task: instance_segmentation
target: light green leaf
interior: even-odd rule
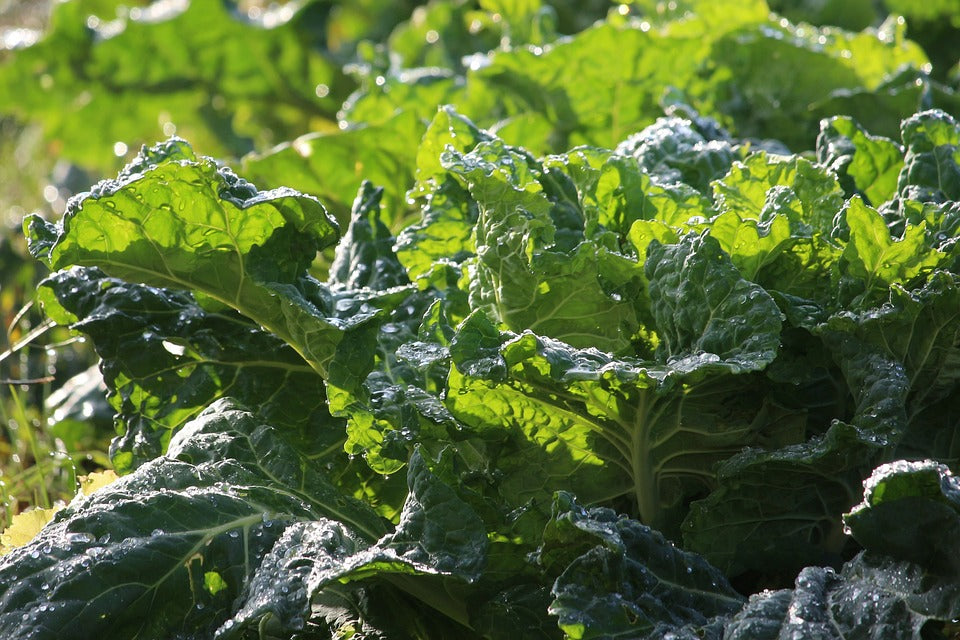
[[[35,249],[55,270],[71,265],[98,266],[111,276],[155,286],[188,290],[234,308],[290,345],[323,377],[335,376],[348,386],[370,362],[354,359],[334,362],[339,348],[348,348],[347,335],[376,319],[374,309],[343,320],[335,318],[328,292],[306,272],[318,250],[336,241],[339,229],[317,200],[289,189],[261,192],[209,158],[197,157],[182,140],[173,139],[158,147],[146,150],[113,181],[101,182],[92,192],[72,201],[71,208],[55,228],[35,217],[29,221]]]
[[[833,171],[844,181],[847,193],[852,196],[854,191],[862,193],[868,204],[878,207],[893,198],[897,191],[898,174],[903,166],[903,154],[898,144],[886,138],[870,135],[851,118],[844,116],[836,116],[821,123],[821,130],[817,140],[817,153],[819,162]]]
[[[869,295],[878,289],[883,292],[892,284],[908,284],[936,268],[946,256],[927,244],[924,224],[906,226],[902,236],[896,239],[892,238],[886,223],[877,211],[865,204],[859,197],[855,196],[849,200],[843,212],[849,229],[849,241],[842,254],[844,273],[861,280],[865,295]]]
[[[384,223],[396,229],[405,224],[410,208],[406,200],[406,193],[413,185],[414,162],[424,129],[420,119],[410,112],[400,112],[381,124],[359,124],[344,130],[306,134],[264,153],[246,155],[242,161],[241,175],[264,188],[287,187],[319,197],[343,226],[348,223],[354,197],[363,181],[369,181],[384,189]]]

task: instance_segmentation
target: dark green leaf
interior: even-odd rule
[[[553,518],[544,534],[544,542],[537,554],[540,562],[551,565],[570,556],[574,557],[555,582],[550,610],[567,636],[575,639],[598,638],[645,637],[659,625],[679,626],[705,624],[710,617],[734,613],[743,605],[743,599],[729,584],[720,572],[697,555],[680,550],[655,531],[608,509],[584,509],[568,494],[560,492],[555,500]]]
[[[868,638],[880,640],[921,639],[924,625],[929,619],[945,621],[955,618],[960,609],[960,592],[955,581],[939,579],[930,576],[916,565],[888,560],[876,559],[868,555],[859,557],[847,564],[839,574],[828,568],[810,567],[801,571],[792,590],[768,591],[752,596],[745,608],[727,625],[723,638],[731,640],[773,640],[786,637],[797,637],[826,640]]]
[[[331,422],[326,406],[323,382],[290,346],[231,311],[215,312],[201,308],[190,294],[128,283],[104,276],[97,268],[60,271],[43,282],[44,296],[49,296],[48,309],[57,304],[78,319],[70,327],[88,335],[101,358],[101,369],[123,432],[110,449],[116,470],[125,472],[163,453],[172,434],[216,399],[227,396],[241,397],[257,406],[266,420],[308,433],[313,424]],[[342,440],[342,435],[335,432],[327,446]]]
[[[863,501],[844,516],[844,522],[856,540],[870,551],[912,561],[937,575],[954,576],[960,573],[956,541],[960,540],[960,482],[945,465],[930,461],[916,462],[898,461],[878,467],[864,484]]]

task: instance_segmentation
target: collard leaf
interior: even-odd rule
[[[668,118],[661,118],[638,134],[629,137],[618,145],[617,152],[631,155],[639,161],[641,167],[660,184],[685,183],[707,194],[711,182],[727,173],[736,156],[733,148],[724,132],[715,123],[711,131],[703,131],[691,120],[675,116]]]
[[[397,529],[370,546],[336,521],[302,522],[287,528],[275,546],[263,560],[260,570],[247,585],[238,613],[231,619],[235,624],[221,628],[220,638],[234,637],[237,631],[267,616],[270,624],[284,630],[299,629],[310,615],[311,603],[321,597],[328,587],[336,594],[340,584],[371,578],[416,588],[418,576],[450,576],[467,581],[475,580],[482,570],[487,542],[482,521],[450,489],[436,479],[418,454],[411,459],[408,475],[410,492]],[[465,623],[463,605],[450,597],[444,598],[441,584],[424,581],[420,595],[436,590],[433,605],[448,608],[444,613]]]
[[[934,574],[948,576],[957,575],[960,570],[957,553],[957,541],[960,536],[960,482],[945,465],[931,461],[909,462],[901,460],[878,467],[864,483],[863,501],[852,508],[844,517],[844,523],[857,541],[870,551],[915,562]]]
[[[849,312],[835,315],[824,324],[822,332],[837,332],[830,339],[836,346],[841,339],[852,348],[846,353],[851,358],[858,349],[866,351],[879,349],[891,361],[876,368],[878,378],[884,375],[901,378],[905,387],[908,418],[951,393],[960,378],[960,341],[954,319],[960,311],[958,304],[959,289],[956,275],[941,271],[935,273],[922,288],[909,291],[899,286],[890,287],[888,302],[881,307],[856,313]],[[903,395],[891,393],[892,387],[859,404],[865,407],[880,406],[883,398]],[[859,363],[848,366],[852,370],[865,370],[869,368]],[[857,338],[843,340],[844,335]]]
[[[503,489],[505,499],[541,497],[564,478],[560,485],[574,490],[586,500],[626,500],[645,523],[672,532],[679,523],[677,511],[685,498],[713,487],[713,463],[729,456],[745,442],[762,442],[791,427],[790,412],[781,412],[754,390],[752,377],[734,375],[741,367],[707,358],[680,360],[679,367],[612,356],[593,349],[575,349],[564,343],[528,333],[499,335],[482,315],[474,315],[461,325],[450,348],[455,367],[451,369],[446,403],[453,414],[483,437],[512,443],[496,465],[507,472]]]
[[[258,406],[265,418],[295,430],[309,431],[312,424],[330,420],[325,403],[324,383],[291,347],[232,311],[213,312],[203,309],[189,293],[138,285],[107,277],[95,267],[58,271],[42,283],[41,295],[48,309],[58,306],[78,319],[69,326],[88,335],[101,358],[101,370],[123,434],[112,443],[111,454],[115,467],[123,473],[163,453],[173,433],[217,399],[228,395],[242,397]]]
[[[471,264],[471,306],[486,309],[490,316],[511,329],[526,328],[541,334],[563,339],[576,346],[590,344],[614,352],[624,351],[638,325],[634,307],[613,290],[632,281],[629,266],[590,242],[577,242],[583,235],[584,221],[577,205],[567,205],[566,198],[543,172],[539,164],[522,152],[494,141],[479,143],[470,154],[446,153],[444,159],[445,167],[463,181],[478,204],[480,214],[476,229],[476,261]]]
[[[960,199],[960,126],[952,116],[940,110],[932,110],[919,113],[905,120],[901,127],[901,134],[906,151],[903,168],[898,179],[898,193],[916,200],[940,202],[945,200],[956,201]]]
[[[714,43],[709,55],[716,66],[716,85],[709,90],[718,110],[733,118],[734,133],[747,138],[778,138],[795,150],[807,148],[816,135],[821,118],[843,113],[854,115],[860,122],[869,122],[871,131],[890,136],[895,135],[898,122],[923,105],[921,91],[887,93],[884,82],[904,70],[919,71],[929,62],[921,47],[906,39],[903,29],[878,30],[868,29],[861,32],[849,32],[830,27],[819,29],[806,24],[777,23],[776,18],[768,17],[765,24],[754,25],[749,29],[724,33]],[[852,93],[871,98],[858,105],[850,101],[830,104],[830,100],[847,99]]]
[[[727,624],[723,637],[732,640],[772,640],[784,637],[823,638],[853,638],[860,637],[921,640],[924,625],[930,620],[949,621],[960,611],[960,592],[955,581],[931,576],[918,566],[910,563],[862,555],[848,563],[839,574],[830,568],[810,567],[802,570],[796,579],[794,590],[765,591],[751,597],[746,607]]]
[[[764,210],[770,208],[768,192],[773,188],[779,186],[789,187],[799,201],[799,212],[791,206],[791,230],[796,235],[807,235],[818,232],[828,237],[833,236],[834,218],[844,202],[844,194],[835,177],[819,166],[799,156],[777,156],[762,151],[750,155],[743,162],[735,162],[727,175],[713,184],[714,198],[720,211],[733,211],[745,218],[751,218],[760,221],[764,219]]]
[[[376,312],[372,309],[346,320],[335,318],[329,293],[306,272],[318,250],[337,240],[338,228],[317,200],[289,189],[261,192],[209,158],[196,157],[183,141],[172,139],[163,145],[146,150],[113,181],[102,182],[89,193],[74,198],[63,220],[53,229],[36,216],[28,223],[37,242],[34,248],[55,269],[73,265],[101,267],[108,275],[154,286],[188,290],[234,308],[293,347],[322,376],[342,377],[346,386],[372,363],[367,359],[343,359],[334,364],[338,349],[350,349],[348,335],[374,320]]]
[[[877,207],[891,199],[897,192],[897,179],[903,164],[903,155],[899,145],[890,139],[870,135],[851,118],[846,116],[837,116],[822,122],[817,144],[818,161],[838,174],[848,194],[861,193],[868,204]]]
[[[336,256],[331,266],[328,281],[330,285],[348,288],[370,288],[376,290],[384,290],[409,284],[406,272],[394,254],[394,238],[382,221],[381,201],[383,194],[383,188],[376,188],[368,181],[364,181],[354,201],[350,225],[337,248]]]
[[[735,613],[743,604],[743,598],[729,584],[720,572],[697,555],[678,549],[655,530],[603,508],[584,509],[568,494],[560,492],[555,499],[553,518],[545,531],[543,543],[537,554],[538,560],[549,565],[562,562],[569,555],[575,556],[555,581],[552,592],[555,597],[549,611],[557,617],[559,626],[569,638],[645,637],[658,626],[702,625],[712,617]]]
[[[167,456],[150,461],[135,472],[87,496],[77,498],[29,545],[10,553],[0,565],[0,629],[9,637],[57,638],[70,625],[117,638],[168,637],[186,628],[209,636],[229,616],[235,599],[287,526],[296,521],[336,516],[366,539],[376,540],[386,527],[367,507],[340,493],[327,479],[320,461],[307,463],[270,428],[230,404],[219,403],[181,432]]]
[[[751,569],[771,575],[792,572],[811,564],[837,564],[848,541],[844,534],[840,514],[851,505],[860,482],[879,454],[878,447],[852,426],[838,422],[821,438],[771,451],[746,450],[721,463],[717,471],[718,488],[705,499],[694,502],[683,524],[684,547],[700,554],[728,575],[737,575]]]
[[[848,202],[844,210],[845,221],[849,229],[849,241],[843,252],[841,268],[844,273],[862,282],[863,296],[867,297],[878,288],[884,292],[893,284],[907,284],[919,276],[929,273],[943,262],[946,256],[928,245],[924,225],[906,225],[902,237],[894,239],[879,213],[867,205],[855,195]]]
[[[773,263],[794,244],[790,229],[790,215],[775,213],[760,221],[748,217],[744,217],[733,211],[728,211],[714,218],[709,225],[710,236],[718,241],[731,260],[746,280],[757,281],[765,267]],[[778,193],[773,192],[776,188],[767,193],[775,197],[782,192],[788,205],[799,203],[792,191],[784,189]]]
[[[698,367],[697,362],[714,363],[727,367],[736,372],[762,369],[776,357],[781,326],[780,312],[772,298],[759,286],[743,279],[713,237],[688,235],[678,244],[664,245],[654,241],[648,250],[645,275],[650,283],[650,298],[663,358],[679,369]]]
[[[103,632],[115,638],[170,637],[187,629],[204,637],[230,638],[258,626],[265,616],[265,629],[289,634],[310,625],[328,625],[322,604],[346,604],[340,581],[372,581],[394,593],[408,593],[407,615],[417,617],[418,606],[447,607],[446,614],[463,622],[464,605],[454,597],[432,592],[437,583],[422,583],[421,575],[444,576],[466,583],[476,578],[483,565],[487,541],[482,522],[415,455],[409,473],[410,494],[397,527],[391,532],[370,508],[340,491],[326,467],[339,456],[305,458],[270,426],[230,402],[219,401],[175,436],[166,455],[86,497],[78,497],[29,545],[16,550],[0,561],[0,629],[10,637],[56,638],[68,624],[80,624],[89,633]],[[315,617],[310,603],[314,601],[321,605]]]

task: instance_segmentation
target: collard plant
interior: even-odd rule
[[[824,121],[815,160],[751,150],[728,137],[686,147],[667,164],[659,159],[683,137],[711,133],[694,121],[669,117],[610,151],[589,146],[539,158],[444,108],[436,114],[425,139],[416,178],[422,218],[395,238],[379,218],[381,189],[363,184],[344,233],[315,198],[287,189],[261,191],[176,138],[145,151],[117,177],[74,199],[61,222],[28,221],[32,251],[54,270],[39,294],[52,318],[91,336],[124,431],[110,453],[123,478],[68,505],[33,541],[3,557],[0,628],[18,637],[53,637],[69,624],[119,637],[516,637],[690,637],[774,638],[780,633],[855,635],[864,632],[919,638],[958,616],[960,584],[956,577],[957,482],[945,463],[955,462],[960,295],[957,270],[958,124],[943,112],[922,112],[903,122],[901,142],[871,136],[847,117]],[[309,273],[316,253],[336,245],[325,281]],[[725,158],[706,187],[698,175],[704,153]]]
[[[0,632],[11,638],[350,638],[905,638],[949,637],[960,614],[960,482],[955,478],[960,420],[960,124],[943,110],[916,108],[954,95],[927,78],[923,53],[895,30],[883,34],[803,30],[771,17],[761,2],[722,15],[699,2],[637,21],[618,14],[567,39],[550,30],[549,12],[490,2],[502,10],[498,48],[450,69],[400,69],[400,61],[459,60],[470,40],[438,39],[432,49],[410,34],[427,25],[444,34],[461,16],[439,3],[393,33],[391,60],[370,59],[367,80],[339,112],[344,131],[316,133],[239,163],[241,176],[177,138],[146,148],[116,176],[71,199],[61,221],[26,220],[31,252],[52,270],[37,293],[51,319],[86,335],[97,350],[119,431],[109,454],[122,478],[68,504],[34,539],[0,558]],[[619,55],[638,64],[572,82],[568,75]],[[780,63],[799,70],[788,88],[761,71]],[[661,68],[670,50],[670,77],[636,71]],[[867,117],[819,117],[830,108]]]

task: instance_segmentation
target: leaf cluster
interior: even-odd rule
[[[771,16],[765,3],[679,2],[676,12],[637,5],[566,37],[563,5],[489,1],[476,11],[461,3],[430,3],[392,33],[384,50],[359,48],[359,89],[340,107],[341,131],[316,131],[275,150],[242,159],[238,174],[175,137],[144,149],[116,176],[71,199],[62,220],[27,219],[31,253],[51,269],[38,294],[50,318],[88,336],[97,350],[119,433],[109,453],[122,478],[67,505],[33,540],[0,559],[0,631],[12,638],[54,638],[67,628],[118,638],[636,638],[931,637],[960,616],[960,481],[956,480],[960,341],[960,122],[929,102],[953,103],[954,93],[929,77],[924,52],[897,30],[852,32],[795,25]],[[468,14],[481,21],[472,39],[414,38],[425,25],[454,30]],[[448,66],[411,68],[438,59]]]

